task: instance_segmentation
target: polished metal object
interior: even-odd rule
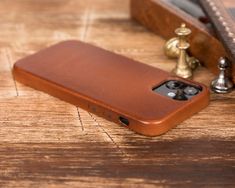
[[[178,58],[180,53],[180,51],[177,47],[177,46],[179,42],[179,41],[178,37],[173,37],[175,38],[172,38],[165,43],[164,48],[164,52],[167,57],[172,58]]]
[[[211,86],[211,90],[217,93],[223,94],[231,92],[233,88],[233,83],[228,74],[228,71],[230,67],[229,61],[225,58],[220,58],[218,65],[218,67],[220,70],[219,76],[214,80],[212,81]]]
[[[173,71],[174,74],[183,78],[191,78],[193,75],[192,70],[189,65],[186,58],[186,51],[190,46],[190,44],[186,41],[186,37],[191,34],[191,31],[188,27],[187,29],[185,24],[182,24],[180,28],[176,29],[175,33],[177,34],[179,41],[177,45],[177,47],[179,50],[179,57],[176,66]]]
[[[200,65],[201,67],[201,65],[200,61],[196,58],[195,57],[191,57],[186,54],[186,60],[190,68],[193,70],[197,69]]]
[[[164,52],[167,57],[174,59],[179,58],[180,52],[179,48],[177,46],[179,42],[179,38],[178,37],[174,37],[167,41],[165,45],[164,46]],[[198,67],[201,66],[200,62],[197,58],[189,56],[186,51],[186,61],[189,65],[189,67],[193,70],[194,70]]]

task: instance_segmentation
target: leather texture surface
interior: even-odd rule
[[[230,8],[228,9],[230,14],[232,17],[232,18],[234,21],[235,23],[235,6],[232,8]]]
[[[218,36],[216,36],[213,28],[210,29],[196,18],[170,3],[166,0],[131,0],[131,14],[133,18],[154,32],[168,40],[169,39],[175,37],[175,29],[179,27],[182,23],[186,23],[187,27],[189,27],[192,31],[192,33],[188,40],[191,46],[190,49],[190,53],[197,58],[212,72],[217,75],[218,73],[218,59],[221,57],[227,56],[232,60],[235,61],[235,58],[231,56],[228,56],[228,52],[231,51],[231,47],[228,48],[220,41]],[[232,6],[227,3],[226,8],[231,10]],[[235,81],[235,67],[233,70],[233,78]],[[231,2],[234,0],[226,0],[222,2]],[[191,1],[193,0],[182,0],[182,4],[186,1]],[[206,2],[206,0],[201,0],[201,2]],[[199,3],[199,1],[193,1]],[[224,31],[220,33],[224,33]]]
[[[207,88],[203,86],[203,92],[188,101],[177,101],[158,94],[152,91],[154,87],[159,85],[167,80],[176,79],[182,80],[176,77],[172,77],[167,73],[163,71],[107,51],[79,41],[66,41],[41,51],[16,62],[13,72],[16,79],[34,88],[45,92],[97,114],[117,123],[120,116],[126,117],[130,122],[130,128],[140,133],[147,135],[154,135],[161,134],[206,106],[209,100]],[[200,85],[197,83],[191,82],[189,83]]]
[[[232,60],[233,64],[233,71],[235,76],[235,20],[234,16],[235,2],[234,0],[200,0],[200,2],[206,13],[210,19],[214,27],[217,32],[217,34],[220,38],[221,41],[225,47],[230,59]]]

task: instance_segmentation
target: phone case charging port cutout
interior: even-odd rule
[[[123,125],[128,126],[129,124],[129,120],[128,119],[123,117],[119,117],[119,120]]]

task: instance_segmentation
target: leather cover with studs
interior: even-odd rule
[[[234,74],[235,72],[235,1],[233,0],[200,0],[200,3],[204,9],[206,13],[210,19],[221,41],[225,47],[226,50],[230,59],[233,63]]]

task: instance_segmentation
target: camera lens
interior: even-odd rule
[[[188,99],[185,95],[183,90],[181,89],[177,89],[176,94],[173,98],[173,99],[181,101],[189,100]]]
[[[199,90],[197,88],[190,86],[189,86],[185,88],[184,91],[185,94],[190,96],[194,96],[194,95],[198,94]]]
[[[166,88],[172,89],[176,89],[181,87],[182,85],[182,83],[177,81],[170,81],[168,82],[167,82],[166,86],[168,87]]]
[[[169,92],[168,94],[167,92],[167,96],[172,97],[170,98],[174,98],[176,95],[177,94],[173,92]]]

